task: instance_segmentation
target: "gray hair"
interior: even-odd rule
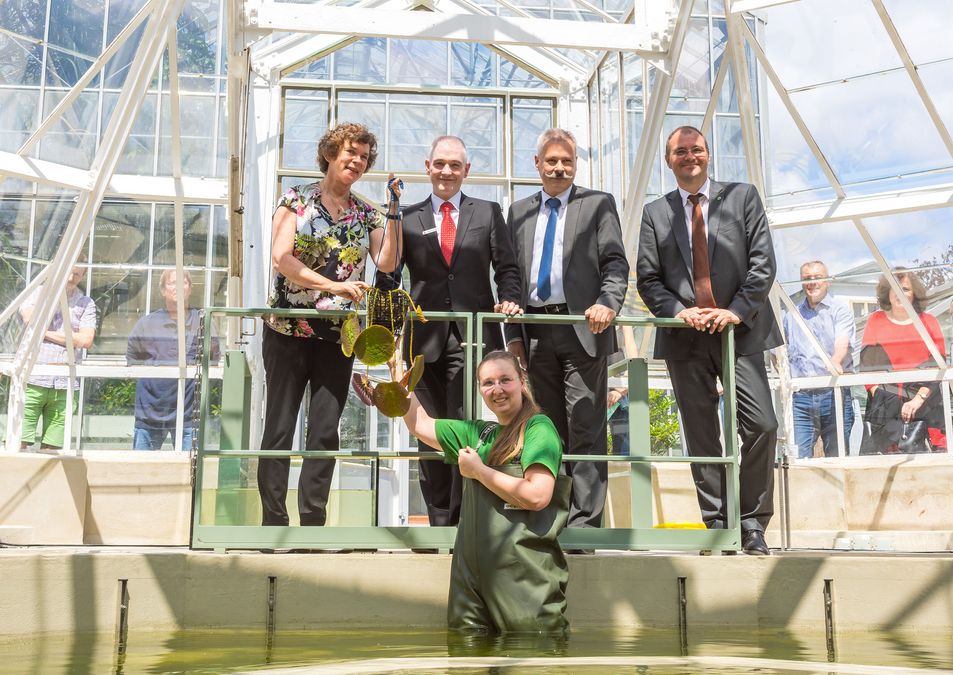
[[[560,128],[550,128],[545,131],[538,137],[537,144],[537,156],[542,157],[545,147],[552,142],[559,142],[571,144],[574,149],[578,147],[575,138],[571,132]]]
[[[434,152],[437,146],[442,142],[446,141],[458,143],[462,148],[464,152],[464,160],[467,161],[467,148],[465,142],[460,137],[452,135],[442,135],[435,138],[432,143],[429,158],[431,161],[433,158]]]

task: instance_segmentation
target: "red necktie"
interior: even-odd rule
[[[441,224],[440,237],[440,244],[442,253],[447,264],[449,267],[454,246],[456,228],[451,213],[454,209],[453,203],[445,202],[439,207],[443,215]]]
[[[696,306],[704,308],[712,308],[717,307],[713,294],[711,283],[706,229],[700,201],[702,194],[693,194],[688,197],[693,206],[692,213],[692,267],[696,300]]]

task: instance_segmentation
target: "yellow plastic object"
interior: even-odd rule
[[[653,526],[658,529],[706,529],[705,523],[687,522],[671,522],[669,523],[661,523]]]

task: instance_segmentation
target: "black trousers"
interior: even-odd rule
[[[735,365],[738,432],[741,438],[740,493],[741,528],[764,531],[773,513],[774,469],[778,425],[766,372],[763,351],[750,355],[736,356]],[[680,414],[689,456],[714,457],[723,455],[718,412],[719,396],[716,386],[716,377],[722,376],[721,335],[699,334],[689,360],[666,360]],[[692,464],[692,471],[703,521],[710,529],[727,527],[725,466]]]
[[[464,419],[464,379],[465,355],[456,326],[451,325],[443,352],[437,360],[426,363],[422,378],[414,392],[425,411],[434,419]],[[459,522],[462,493],[462,479],[457,464],[446,464],[439,459],[419,461],[419,482],[427,508],[430,526],[456,526]],[[424,450],[430,447],[420,441],[419,448]]]
[[[267,450],[291,450],[299,411],[306,386],[310,386],[305,449],[309,451],[337,451],[340,446],[338,426],[348,395],[353,358],[344,356],[339,345],[322,339],[285,336],[266,327],[263,336],[263,357],[266,379],[266,408],[261,447]],[[334,459],[303,459],[298,488],[298,506],[301,525],[324,526],[327,516],[327,504],[334,467]],[[289,519],[285,504],[289,477],[290,458],[260,458],[258,466],[258,485],[262,507],[262,525],[289,525]]]
[[[607,451],[607,357],[591,357],[582,347],[572,326],[540,325],[527,325],[529,376],[532,392],[543,411],[553,422],[564,444],[564,453],[605,455]],[[564,464],[567,474],[573,479],[568,527],[600,527],[607,493],[607,462],[570,462]]]

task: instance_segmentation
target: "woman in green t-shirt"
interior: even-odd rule
[[[491,351],[478,366],[477,375],[482,398],[500,424],[485,421],[433,420],[411,395],[411,406],[404,418],[410,431],[422,442],[442,450],[445,462],[458,463],[464,482],[461,517],[454,546],[447,621],[451,629],[494,632],[561,631],[567,628],[565,591],[568,580],[568,565],[556,539],[568,519],[569,481],[559,475],[562,453],[561,441],[551,420],[541,413],[527,387],[526,379],[515,357],[504,351]]]

